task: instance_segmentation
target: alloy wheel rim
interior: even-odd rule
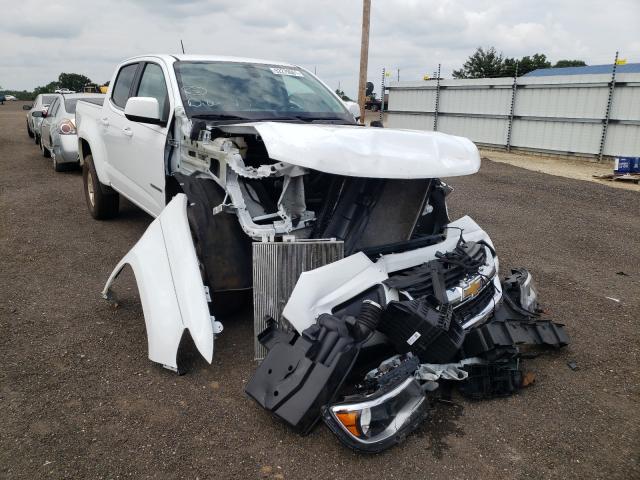
[[[92,179],[92,174],[90,170],[87,175],[87,190],[90,202],[92,207],[94,206],[94,191]]]

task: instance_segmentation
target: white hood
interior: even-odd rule
[[[298,124],[274,122],[262,122],[250,124],[261,136],[271,159],[333,174],[358,177],[407,179],[447,177],[474,174],[480,167],[480,157],[477,147],[467,138],[433,132],[339,125]]]

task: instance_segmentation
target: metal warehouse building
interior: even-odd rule
[[[413,82],[397,82],[390,85],[387,123],[388,127],[439,131],[467,137],[479,144],[565,154],[608,156],[640,156],[640,63],[617,66],[614,74],[611,65],[538,70],[518,78],[440,80]]]

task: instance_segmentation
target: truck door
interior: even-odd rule
[[[167,127],[131,121],[124,116],[124,107],[127,101],[116,97],[118,87],[117,78],[113,98],[123,106],[118,111],[113,125],[109,125],[111,135],[118,138],[110,138],[109,141],[114,151],[108,153],[109,161],[116,171],[112,177],[118,183],[113,186],[152,215],[157,216],[165,206],[165,176],[164,153],[167,136]],[[142,62],[133,78],[128,96],[152,97],[157,98],[164,120],[168,120],[171,110],[170,99],[163,69],[159,64],[151,62]]]

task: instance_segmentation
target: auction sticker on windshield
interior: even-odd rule
[[[299,71],[294,69],[284,68],[279,68],[271,67],[270,69],[274,74],[281,75],[286,75],[300,77],[304,77],[304,75]]]

